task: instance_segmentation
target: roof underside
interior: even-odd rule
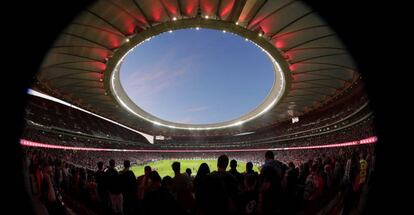
[[[216,135],[231,134],[254,130],[266,126],[321,108],[326,102],[346,89],[358,78],[355,64],[346,49],[331,28],[313,11],[301,2],[293,0],[202,0],[198,1],[188,0],[101,0],[86,9],[64,30],[45,58],[37,78],[43,91],[56,97],[141,131],[156,135]],[[265,114],[239,127],[204,131],[174,130],[157,126],[134,116],[121,107],[108,89],[108,83],[104,80],[113,72],[106,69],[116,51],[124,46],[127,38],[138,36],[163,23],[171,22],[175,19],[194,19],[207,16],[212,19],[241,26],[253,32],[262,32],[266,40],[280,52],[289,67],[288,75],[290,80],[288,90],[278,104]]]

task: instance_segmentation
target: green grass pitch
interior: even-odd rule
[[[174,161],[177,161],[181,163],[181,173],[184,173],[187,168],[190,168],[192,171],[192,175],[195,176],[201,163],[205,162],[206,163],[207,163],[209,167],[211,172],[217,170],[217,159],[213,160],[161,160],[148,163],[144,165],[135,165],[131,167],[131,169],[134,173],[136,177],[137,177],[144,174],[144,167],[147,165],[151,166],[152,169],[157,171],[160,174],[161,178],[162,178],[168,175],[169,176],[174,177],[174,174],[171,166]],[[246,163],[244,162],[238,161],[237,164],[238,164],[237,169],[240,173],[244,173],[245,171],[245,167]],[[258,167],[253,165],[253,169],[257,172],[259,171]],[[230,169],[228,166],[227,171]]]

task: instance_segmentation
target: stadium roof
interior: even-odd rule
[[[212,135],[233,134],[253,130],[289,119],[294,116],[299,116],[322,107],[330,100],[348,88],[359,78],[352,58],[333,30],[310,8],[301,2],[293,0],[202,0],[198,1],[188,0],[101,0],[86,9],[63,31],[45,58],[37,78],[39,83],[36,87],[43,92],[146,133],[157,135],[187,135],[196,133],[200,135]],[[154,117],[132,104],[118,83],[118,66],[125,54],[135,46],[161,33],[177,29],[191,28],[202,27],[228,31],[248,39],[263,48],[274,61],[277,79],[270,95],[261,106],[241,118],[222,124],[215,124],[199,126],[171,123]]]

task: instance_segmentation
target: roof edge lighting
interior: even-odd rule
[[[104,148],[82,147],[63,146],[59,145],[54,145],[36,142],[24,139],[20,139],[20,143],[22,146],[54,149],[65,150],[69,150],[92,151],[99,151],[122,152],[144,152],[167,153],[174,153],[179,152],[183,153],[206,152],[241,152],[264,151],[277,151],[300,150],[318,149],[327,148],[335,148],[352,146],[368,144],[375,144],[378,140],[377,136],[373,136],[365,139],[348,142],[331,144],[323,145],[307,146],[299,147],[286,147],[272,148],[234,149],[225,149],[221,150],[217,149],[211,150],[163,150],[139,149],[120,149]]]

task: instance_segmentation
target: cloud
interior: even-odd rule
[[[181,119],[175,121],[177,122],[180,123],[187,123],[187,124],[189,123],[193,123],[194,122],[194,118],[188,116]]]
[[[195,112],[199,112],[204,111],[210,108],[207,106],[200,106],[198,107],[193,107],[186,110],[186,112],[191,112],[191,113]]]
[[[155,63],[150,64],[144,64],[134,69],[134,71],[129,73],[122,83],[124,88],[127,92],[128,96],[140,106],[150,106],[154,105],[156,98],[165,92],[172,91],[179,85],[183,84],[187,80],[184,76],[194,72],[192,68],[197,61],[197,57],[192,56],[181,58],[176,50],[171,50],[161,56]]]
[[[143,74],[138,76],[137,73],[131,75],[128,79],[128,83],[126,85],[129,91],[132,95],[130,96],[148,97],[152,97],[157,94],[161,93],[166,90],[170,89],[177,85],[180,76],[184,75],[187,70],[169,71],[164,68],[158,67],[160,68],[155,68],[149,73]]]

